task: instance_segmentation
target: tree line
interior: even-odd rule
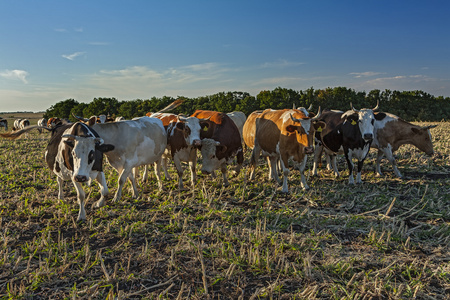
[[[253,96],[246,92],[221,92],[216,94],[194,98],[180,97],[174,98],[165,96],[161,98],[126,100],[120,101],[115,98],[95,98],[89,103],[81,103],[73,99],[69,99],[59,102],[47,109],[44,115],[45,118],[55,117],[66,118],[74,122],[73,114],[84,117],[103,114],[113,117],[122,116],[126,119],[142,116],[149,112],[156,112],[177,99],[184,99],[183,104],[174,110],[173,113],[190,115],[197,109],[211,110],[224,112],[241,111],[248,115],[255,110],[292,108],[292,106],[309,108],[311,104],[314,112],[320,107],[324,109],[333,109],[346,111],[350,109],[350,102],[357,109],[375,107],[378,100],[380,111],[392,113],[408,121],[445,121],[450,119],[450,98],[441,96],[437,97],[422,91],[409,91],[373,90],[368,93],[357,91],[344,87],[340,87],[321,89],[310,88],[306,90],[297,91],[292,89],[278,87],[271,91],[261,91],[258,95]]]

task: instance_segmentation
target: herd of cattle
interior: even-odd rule
[[[171,179],[166,168],[168,160],[173,159],[177,171],[179,190],[184,188],[182,177],[183,171],[182,162],[188,163],[190,170],[190,182],[193,188],[196,182],[197,149],[202,159],[201,172],[214,176],[215,170],[221,169],[224,185],[228,186],[227,165],[237,163],[233,173],[238,175],[244,162],[243,143],[252,151],[249,167],[249,179],[254,181],[256,168],[261,154],[268,159],[269,176],[282,185],[282,193],[288,193],[288,178],[290,161],[300,172],[302,189],[309,189],[304,174],[308,155],[314,154],[313,174],[317,175],[317,166],[324,152],[337,177],[336,155],[343,153],[349,168],[348,184],[354,184],[353,167],[353,157],[358,160],[356,183],[361,183],[361,170],[370,148],[378,149],[376,172],[381,175],[380,161],[384,155],[391,163],[396,176],[401,177],[393,154],[401,145],[412,144],[428,155],[433,155],[433,146],[429,129],[436,126],[420,127],[407,122],[392,114],[377,112],[378,105],[372,109],[355,109],[350,103],[351,111],[319,110],[316,114],[310,108],[297,108],[277,110],[268,109],[254,112],[247,117],[241,112],[224,113],[213,111],[198,110],[190,116],[166,113],[182,103],[178,100],[158,112],[129,120],[119,119],[107,120],[106,115],[87,119],[75,116],[80,121],[72,123],[56,118],[38,120],[38,125],[31,126],[23,120],[16,120],[13,131],[1,134],[4,138],[14,139],[33,129],[52,131],[45,155],[45,159],[50,169],[56,174],[59,188],[58,198],[63,200],[63,181],[72,181],[76,189],[79,208],[78,220],[85,220],[85,193],[81,184],[95,179],[100,187],[101,197],[93,206],[100,207],[104,205],[108,189],[103,171],[103,154],[109,163],[119,174],[117,190],[113,202],[121,200],[123,186],[128,179],[132,186],[132,195],[135,199],[138,195],[136,182],[138,167],[146,166],[142,179],[147,178],[147,166],[153,164],[159,188],[163,189],[160,174],[161,165],[167,179]],[[284,176],[282,181],[279,177],[279,172]]]

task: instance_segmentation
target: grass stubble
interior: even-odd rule
[[[132,199],[128,186],[121,201],[95,210],[90,207],[100,195],[96,183],[87,188],[87,222],[76,224],[77,207],[75,191],[70,182],[65,184],[65,201],[57,200],[57,184],[55,176],[46,167],[43,157],[49,133],[33,133],[16,141],[0,140],[0,299],[412,299],[450,299],[450,124],[442,121],[432,132],[436,155],[430,159],[411,146],[403,146],[397,153],[398,164],[406,179],[397,179],[387,161],[383,160],[384,177],[377,177],[374,171],[375,152],[371,152],[363,171],[363,185],[347,186],[348,171],[343,171],[336,180],[330,171],[321,168],[318,177],[307,176],[310,190],[302,191],[298,171],[294,170],[289,175],[289,195],[280,194],[278,185],[267,179],[267,169],[262,160],[254,183],[246,180],[246,169],[230,181],[230,187],[221,187],[221,175],[214,178],[200,176],[194,190],[178,191],[176,180],[164,182],[166,190],[159,193],[154,176],[140,186],[140,198]],[[105,162],[105,171],[111,198],[116,189],[117,173]],[[345,161],[340,158],[338,167],[345,170]],[[171,165],[171,177],[178,178]],[[189,173],[185,170],[184,179],[188,181]]]

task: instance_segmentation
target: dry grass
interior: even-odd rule
[[[165,182],[166,192],[158,193],[154,176],[140,188],[141,197],[135,201],[127,189],[120,203],[108,205],[100,209],[87,209],[88,221],[82,225],[75,222],[78,209],[74,187],[66,183],[66,202],[57,201],[57,180],[44,165],[43,154],[49,134],[36,134],[14,141],[0,140],[1,155],[0,222],[0,294],[2,299],[16,298],[35,299],[333,299],[448,299],[450,292],[450,123],[441,123],[432,131],[437,155],[429,159],[413,147],[405,146],[397,152],[400,170],[407,178],[403,180],[396,179],[386,161],[382,166],[385,176],[381,179],[374,175],[374,154],[368,159],[363,172],[363,185],[347,186],[347,170],[336,180],[329,171],[321,170],[318,178],[308,177],[311,190],[301,191],[298,170],[290,173],[290,195],[280,195],[278,186],[267,180],[267,167],[257,168],[257,182],[246,182],[244,172],[230,180],[231,186],[225,189],[220,186],[221,179],[200,178],[194,191],[178,192],[176,180]],[[115,192],[118,175],[107,165],[106,176],[111,193]],[[90,205],[99,197],[98,187],[94,184],[86,188]],[[343,159],[338,165],[342,171],[345,166]]]

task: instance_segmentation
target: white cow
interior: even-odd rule
[[[234,111],[226,114],[233,120],[233,121],[238,128],[241,138],[242,141],[243,133],[243,127],[245,123],[247,118],[243,112],[239,111]]]

